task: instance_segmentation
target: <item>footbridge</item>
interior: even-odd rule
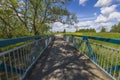
[[[4,50],[0,52],[0,80],[120,80],[120,49],[116,48],[120,47],[120,39],[103,38],[99,37],[84,36],[74,35],[55,35],[57,36],[51,35],[46,35],[42,36],[37,36],[25,37],[9,39],[0,40],[0,49],[4,49]],[[112,44],[113,45],[114,44],[118,46],[114,48],[109,46]]]

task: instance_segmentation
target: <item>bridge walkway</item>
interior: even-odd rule
[[[62,37],[56,37],[55,41],[50,45],[42,55],[33,67],[29,72],[29,75],[28,73],[24,80],[109,80],[111,79],[104,74],[106,73],[104,73],[95,65],[88,59],[82,54],[74,48],[70,44],[65,41],[64,41]]]

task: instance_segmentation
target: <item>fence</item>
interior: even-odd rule
[[[0,40],[0,48],[7,46],[8,46],[19,43],[23,42],[26,43],[18,47],[16,47],[11,49],[0,53],[0,80],[22,80],[30,69],[34,64],[43,52],[51,42],[52,41],[54,37],[52,36],[47,36],[43,38],[42,38],[39,36],[35,36],[31,37],[25,37],[13,39]]]
[[[72,35],[64,35],[64,39],[69,42],[72,42],[74,47],[78,49],[83,54],[87,57],[94,63],[103,71],[110,77],[112,78],[110,79],[116,80],[120,80],[120,49],[113,48],[109,47],[109,43],[108,45],[107,43],[108,46],[104,46],[104,42],[115,44],[119,44],[118,45],[116,45],[120,47],[120,40],[118,39],[103,38],[97,37],[84,36]],[[103,42],[98,42],[101,41]]]

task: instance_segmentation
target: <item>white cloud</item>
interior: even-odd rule
[[[93,6],[98,7],[109,6],[112,2],[112,0],[98,0],[96,4]]]
[[[94,23],[93,28],[95,28],[96,32],[100,32],[102,28],[102,27],[106,28],[106,31],[110,31],[111,28],[113,24],[114,24],[116,23],[108,22],[105,22],[101,23]]]
[[[55,32],[60,31],[64,31],[65,28],[67,30],[65,31],[72,32],[76,31],[76,30],[73,25],[64,24],[60,22],[53,22],[55,23],[51,23],[50,26],[52,27],[51,31]]]
[[[109,20],[113,20],[114,19],[118,21],[120,21],[120,12],[112,12],[109,16]]]
[[[101,28],[104,27],[105,27],[107,31],[110,31],[111,28],[114,23],[110,22],[104,22],[98,23],[94,21],[82,21],[84,22],[80,22],[77,24],[75,25],[79,26],[79,29],[88,29],[93,28],[98,32],[100,32]]]
[[[118,22],[120,19],[120,12],[116,12],[116,9],[117,5],[113,5],[108,7],[103,7],[99,10],[101,10],[101,14],[99,15],[95,21],[96,22],[100,23],[103,22],[108,22],[108,21],[116,19]]]
[[[95,21],[96,22],[100,23],[103,22],[107,22],[108,20],[106,17],[101,14],[100,14]]]
[[[82,27],[87,27],[92,26],[90,25],[94,22],[92,21],[82,21],[84,22],[80,22],[76,24],[77,26]]]
[[[98,32],[100,32],[101,28],[104,27],[105,27],[107,31],[111,31],[110,30],[112,26],[112,25],[116,24],[112,22],[98,22],[100,23],[93,21],[95,20],[90,20],[92,21],[83,21],[78,23],[74,25],[62,24],[64,23],[59,22],[55,22],[51,24],[52,28],[51,32],[52,31],[56,32],[59,31],[64,31],[65,28],[67,32],[72,32],[76,31],[75,25],[76,26],[78,26],[78,29],[88,29],[93,28]]]
[[[79,0],[79,4],[84,6],[87,1],[88,0]]]
[[[110,13],[115,11],[117,6],[118,5],[113,5],[109,7],[102,7],[101,9],[101,13],[105,15],[109,15]]]

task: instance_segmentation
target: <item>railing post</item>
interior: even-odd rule
[[[72,39],[74,48],[77,48],[76,43],[76,41],[73,35],[72,34]]]
[[[69,42],[70,40],[70,36],[66,36],[66,41]]]
[[[94,54],[93,50],[89,42],[87,37],[83,37],[84,42],[85,41],[88,48],[89,52],[91,56],[90,56],[92,60],[96,63],[97,63],[97,61]]]
[[[34,53],[33,51],[34,54],[32,56],[32,61],[34,61],[36,57],[36,54],[39,46],[38,42],[39,44],[39,39],[40,39],[42,38],[37,39],[36,37],[34,47]]]

